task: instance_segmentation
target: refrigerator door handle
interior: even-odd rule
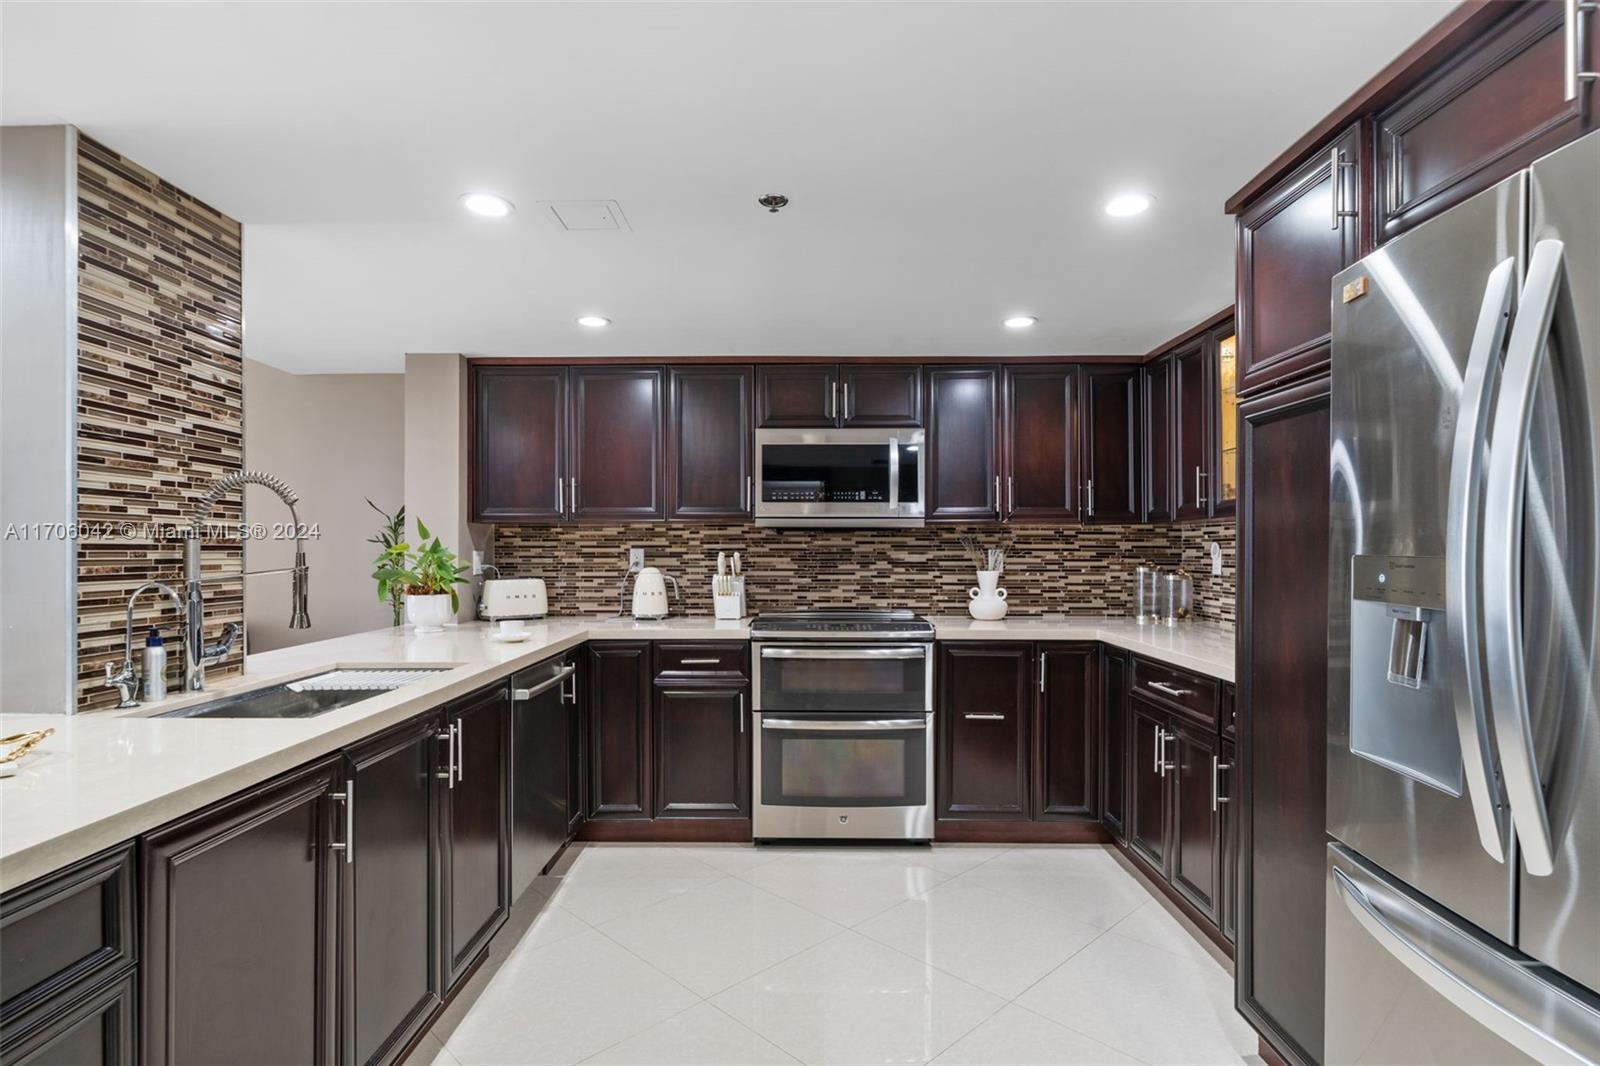
[[[1446,574],[1447,638],[1450,644],[1456,722],[1469,800],[1482,847],[1494,860],[1504,863],[1508,854],[1503,796],[1490,739],[1482,648],[1482,594],[1479,579],[1483,537],[1482,489],[1490,398],[1499,373],[1513,301],[1516,259],[1506,257],[1489,272],[1471,345],[1461,391],[1452,458],[1446,537]]]
[[[1563,261],[1564,243],[1558,239],[1539,240],[1529,258],[1526,279],[1507,351],[1503,381],[1493,421],[1484,531],[1483,589],[1490,706],[1512,818],[1526,870],[1534,876],[1548,876],[1554,872],[1554,851],[1550,823],[1536,759],[1528,700],[1522,618],[1522,559],[1526,471],[1535,391],[1547,357],[1552,328],[1562,334],[1564,344],[1576,344],[1578,335]]]
[[[1600,1015],[1539,974],[1539,967],[1466,932],[1364,872],[1360,867],[1350,866],[1351,874],[1340,868],[1331,869],[1332,882],[1342,902],[1363,929],[1409,971],[1482,1026],[1541,1063],[1592,1063],[1600,1053]]]

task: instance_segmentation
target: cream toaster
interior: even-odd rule
[[[548,612],[548,603],[545,582],[539,578],[511,578],[507,579],[488,579],[484,581],[482,593],[483,607],[483,616],[490,620],[544,618]]]

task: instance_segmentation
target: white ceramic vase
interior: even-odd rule
[[[1007,612],[1006,589],[998,587],[1000,571],[980,570],[977,574],[978,585],[969,589],[969,613],[975,620],[1001,620]]]
[[[427,595],[406,594],[406,618],[414,626],[417,633],[439,633],[453,618],[450,602],[450,597],[447,593]]]

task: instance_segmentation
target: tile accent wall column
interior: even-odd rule
[[[77,704],[82,709],[114,704],[115,692],[102,687],[104,664],[122,658],[125,598],[144,580],[162,580],[182,592],[182,542],[151,527],[179,528],[208,484],[242,468],[242,231],[239,223],[88,137],[79,136],[77,189],[79,205],[77,455],[78,520],[109,527],[104,535],[79,539],[77,556]],[[170,604],[154,597],[142,600],[134,620],[139,644],[148,625],[159,624],[168,643],[169,687],[178,685],[182,650],[179,617]],[[243,622],[243,581],[235,579],[207,585],[206,640],[215,640],[226,622]],[[242,541],[233,535],[208,538],[203,553],[206,573],[223,574],[242,570]],[[241,497],[234,493],[212,510],[214,523],[238,523],[242,517]],[[243,640],[224,663],[208,668],[208,678],[242,671]]]

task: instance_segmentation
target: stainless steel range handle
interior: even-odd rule
[[[1500,362],[1512,308],[1516,261],[1508,257],[1495,266],[1488,276],[1469,353],[1459,402],[1452,456],[1446,531],[1446,628],[1457,730],[1469,800],[1482,848],[1498,862],[1507,860],[1505,805],[1490,739],[1483,654],[1481,570],[1484,463],[1492,392],[1500,373]]]
[[[899,660],[922,659],[927,657],[927,649],[920,646],[853,647],[828,647],[812,648],[797,646],[768,646],[761,649],[760,655],[761,659],[801,659],[856,660],[884,659]]]
[[[1484,614],[1491,715],[1500,754],[1503,777],[1526,870],[1536,876],[1550,876],[1554,868],[1552,835],[1535,754],[1527,691],[1522,619],[1522,577],[1524,505],[1532,413],[1539,376],[1547,358],[1552,329],[1561,332],[1565,357],[1581,360],[1570,289],[1565,275],[1562,240],[1540,240],[1529,258],[1520,304],[1511,332],[1493,425],[1484,528]]]
[[[519,688],[513,689],[512,696],[514,701],[524,701],[532,699],[551,688],[564,682],[566,678],[576,672],[576,665],[566,665],[553,676],[529,689]],[[713,659],[704,661],[717,662]],[[694,660],[683,660],[689,662]]]
[[[1582,82],[1600,80],[1600,73],[1580,70],[1580,38],[1578,20],[1581,13],[1590,13],[1600,10],[1600,4],[1575,0],[1564,0],[1564,99],[1569,102],[1577,99]]]
[[[993,721],[1002,721],[1006,719],[1006,715],[998,713],[981,713],[974,712],[970,713],[966,713],[962,716],[968,720]]]
[[[762,729],[781,729],[799,731],[883,731],[927,728],[927,718],[882,719],[854,721],[785,719],[781,718],[762,718]]]

